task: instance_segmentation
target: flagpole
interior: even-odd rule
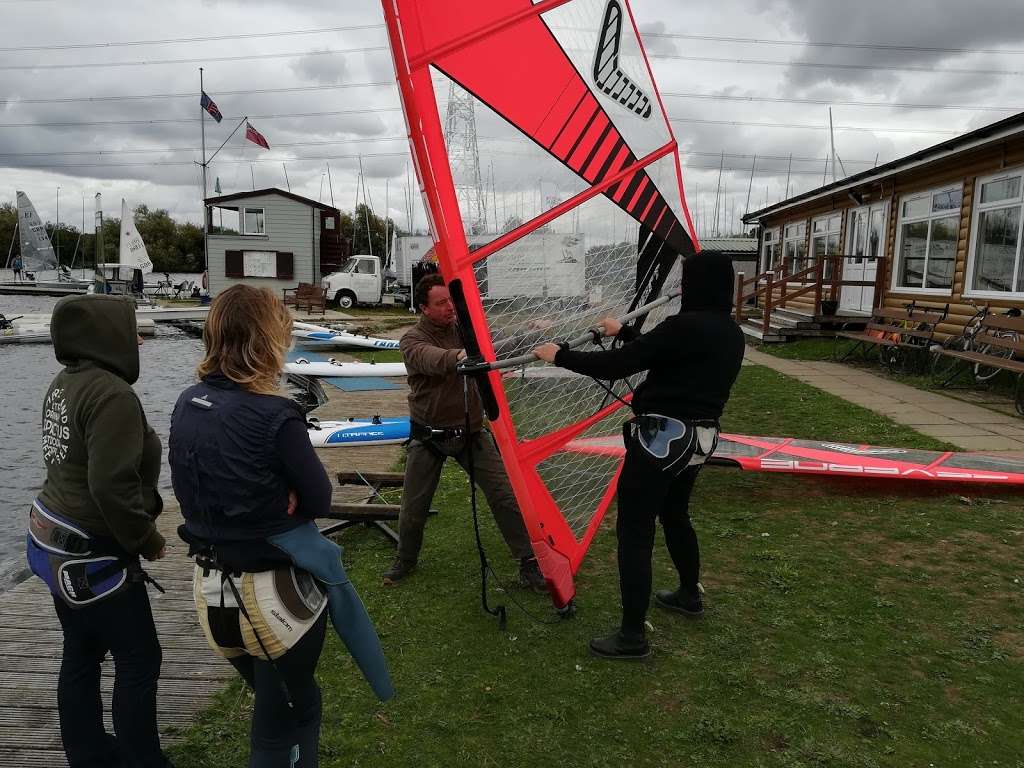
[[[203,78],[203,67],[199,67],[201,91],[200,108],[201,138],[202,152],[202,183],[203,187],[202,194],[201,205],[203,224],[204,246],[204,270],[208,270],[209,266],[208,253],[208,218],[206,202],[207,192],[207,170],[208,164],[206,158],[205,131],[205,119],[204,114],[206,110],[202,107],[202,94],[205,93]]]

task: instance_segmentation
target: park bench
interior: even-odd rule
[[[386,523],[398,521],[401,506],[387,501],[381,492],[387,489],[402,488],[404,484],[404,474],[399,472],[374,472],[354,470],[346,472],[339,472],[337,476],[339,485],[360,487],[366,491],[366,497],[362,502],[332,504],[330,513],[320,517],[337,521],[321,529],[321,533],[328,535],[335,534],[358,525],[362,525],[377,530],[397,545],[399,535]],[[436,510],[430,509],[430,515],[437,515]]]
[[[914,302],[903,309],[876,308],[863,330],[848,330],[848,323],[836,334],[835,359],[843,363],[859,350],[866,359],[869,352],[877,347],[880,362],[893,369],[906,359],[917,356],[922,367],[927,361],[927,353],[932,345],[937,326],[948,317],[949,304],[941,310],[916,306]],[[855,342],[841,355],[840,346],[844,340]]]
[[[977,378],[988,380],[992,376],[980,375],[982,371],[1005,371],[1017,376],[1014,397],[1015,409],[1024,416],[1024,318],[995,314],[989,314],[980,320],[980,324],[967,349],[953,349],[936,346],[932,348],[936,357],[934,371],[946,375],[940,386],[947,387],[968,370]],[[944,360],[951,361],[946,369],[937,364]]]
[[[285,288],[281,289],[281,300],[285,302],[285,306],[295,306],[295,300],[300,291],[304,291],[312,285],[311,283],[300,283],[294,288]]]
[[[295,297],[295,310],[299,311],[305,308],[311,313],[317,310],[321,315],[325,315],[326,309],[326,294],[323,288],[320,286],[309,284],[300,284]]]

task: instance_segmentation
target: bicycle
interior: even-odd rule
[[[907,334],[894,332],[886,335],[896,346],[879,345],[879,354],[880,362],[891,370],[907,369],[910,358],[921,355],[920,365],[923,370],[927,365],[927,352],[929,347],[930,333],[928,338],[919,334]],[[917,307],[916,300],[903,305],[908,317],[900,325],[904,330],[921,332],[936,327],[948,317],[949,311],[948,302],[941,310],[924,307]],[[928,320],[915,322],[914,317],[915,312],[921,312],[927,319],[929,314],[938,315],[932,322]]]
[[[938,349],[963,352],[975,351],[995,357],[1010,359],[1013,355],[1013,349],[983,343],[975,350],[975,340],[981,328],[982,321],[992,312],[990,305],[980,306],[970,300],[968,304],[976,309],[975,314],[968,322],[959,336],[953,336],[940,345],[933,345],[933,352]],[[936,354],[932,363],[932,374],[937,381],[946,381],[959,363],[958,359],[940,354]],[[973,366],[973,376],[976,383],[986,383],[999,374],[1002,369],[975,362]],[[1003,314],[1008,317],[1019,317],[1023,314],[1019,308],[1011,307]],[[1005,331],[1000,336],[1015,341],[1019,340],[1015,331]]]

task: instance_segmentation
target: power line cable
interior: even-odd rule
[[[389,46],[374,46],[361,48],[320,50],[227,56],[178,59],[163,59],[109,62],[83,62],[64,64],[0,65],[0,71],[21,71],[127,67],[132,66],[148,66],[259,60],[347,54],[390,51]]]
[[[669,54],[649,54],[651,59],[699,62],[726,63],[747,65],[822,68],[853,70],[910,72],[921,72],[940,75],[946,74],[1016,76],[1024,75],[1024,71],[1018,70],[992,69],[940,68],[932,66],[902,66],[794,61],[787,61],[735,58],[689,56]]]
[[[670,39],[681,39],[719,42],[827,48],[860,49],[917,52],[964,54],[982,53],[986,54],[1011,55],[1024,54],[1024,49],[993,49],[903,45],[885,44],[769,39],[728,36],[700,35],[694,34],[641,32],[641,38]]]
[[[323,34],[352,31],[361,31],[385,28],[381,23],[361,25],[341,26],[312,29],[251,33],[244,33],[176,38],[70,44],[31,45],[0,47],[0,52],[14,52],[60,50],[101,49],[110,48],[206,42],[272,38],[294,36]]]

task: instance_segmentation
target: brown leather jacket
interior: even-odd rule
[[[464,346],[456,323],[448,327],[439,326],[422,316],[418,323],[401,337],[400,347],[407,370],[410,392],[408,396],[410,416],[413,421],[433,428],[453,428],[465,426],[464,387],[463,377],[456,372],[458,358]],[[469,381],[469,405],[471,430],[479,431],[483,424],[482,405],[475,383]]]

